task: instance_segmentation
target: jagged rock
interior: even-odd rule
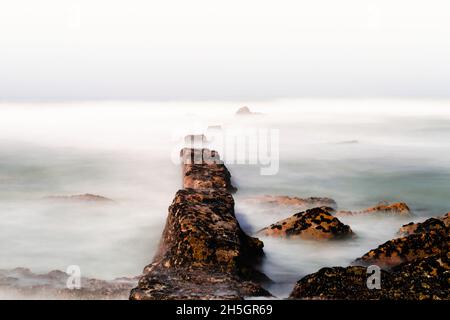
[[[412,234],[416,234],[429,232],[435,230],[437,231],[442,230],[446,230],[448,227],[448,216],[446,221],[445,216],[440,218],[430,218],[421,223],[415,223],[411,222],[402,226],[397,233],[401,236],[407,236]]]
[[[200,149],[184,148],[181,152],[183,176],[183,188],[190,188],[199,190],[222,189],[232,192],[237,190],[231,183],[231,174],[222,162],[219,155],[216,151],[207,149]]]
[[[154,259],[153,263],[145,268],[144,275],[140,280],[137,288],[133,289],[130,296],[131,299],[203,299],[220,298],[235,299],[247,296],[266,296],[270,295],[258,282],[267,278],[252,266],[263,256],[263,243],[257,239],[247,236],[240,227],[234,213],[234,201],[231,195],[223,189],[197,190],[191,189],[178,190],[172,204],[169,208],[169,214],[161,241],[159,250]]]
[[[295,211],[302,211],[318,207],[330,207],[334,209],[338,208],[337,207],[337,203],[333,199],[324,197],[313,197],[303,198],[280,195],[278,196],[266,195],[261,196],[255,196],[247,198],[244,200],[246,203],[259,205],[270,206],[280,206],[287,207]]]
[[[389,271],[382,270],[380,275],[381,285],[381,289],[368,289],[367,282],[369,275],[366,268],[359,266],[324,268],[299,280],[290,295],[290,299],[315,299],[364,300],[379,299],[402,300],[446,299],[450,299],[450,291],[449,281],[450,277],[449,264],[449,252],[445,254],[439,255],[434,255],[399,265]]]
[[[45,200],[60,201],[65,201],[84,202],[107,202],[111,203],[114,202],[113,200],[99,195],[96,195],[87,193],[87,194],[76,195],[68,196],[49,196],[44,198]]]
[[[258,235],[286,238],[319,239],[339,239],[354,235],[351,229],[348,225],[344,224],[330,214],[333,210],[332,208],[324,207],[307,210],[296,214],[286,219],[276,222],[276,223],[257,232]]]
[[[449,227],[446,227],[444,223],[436,219],[430,219],[414,228],[409,229],[405,228],[405,232],[411,232],[409,235],[388,241],[378,247],[378,248],[371,250],[361,257],[355,260],[355,264],[370,265],[374,264],[384,268],[390,268],[396,265],[436,254],[447,253],[449,248]]]
[[[336,212],[335,216],[356,216],[363,215],[382,214],[387,215],[406,216],[411,216],[411,211],[407,204],[402,202],[394,203],[390,204],[385,202],[383,202],[375,206],[359,211],[340,211]]]
[[[71,289],[67,288],[67,282],[69,275],[64,272],[57,270],[44,274],[34,274],[31,270],[24,268],[17,268],[9,270],[0,270],[0,294],[6,294],[10,297],[16,297],[22,299],[32,299],[36,298],[41,299],[45,298],[52,299],[126,299],[130,291],[137,284],[138,278],[119,278],[110,281],[81,277],[81,289]]]

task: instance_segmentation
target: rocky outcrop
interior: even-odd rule
[[[302,211],[318,207],[330,207],[336,210],[337,206],[336,201],[330,198],[322,197],[312,197],[304,198],[294,197],[282,195],[275,196],[271,195],[263,195],[259,196],[250,197],[243,200],[249,204],[267,206],[280,206],[288,208],[294,211]]]
[[[159,250],[154,259],[153,263],[145,268],[144,275],[139,282],[138,288],[134,289],[131,294],[131,299],[180,299],[191,298],[195,299],[228,298],[269,295],[257,282],[263,280],[265,276],[253,268],[254,263],[263,256],[263,243],[257,239],[247,236],[240,227],[234,213],[234,202],[232,196],[224,190],[202,190],[187,189],[178,191],[172,204],[169,209],[169,214]]]
[[[203,149],[185,148],[181,151],[183,182],[183,188],[190,188],[200,190],[222,189],[231,192],[235,192],[237,189],[231,184],[231,174],[221,160],[219,155],[216,151],[203,148]]]
[[[20,299],[96,299],[124,299],[128,298],[130,290],[137,284],[137,278],[120,278],[109,281],[82,277],[80,281],[81,287],[78,289],[69,289],[67,286],[69,275],[59,270],[55,270],[45,274],[37,274],[26,268],[17,268],[9,270],[0,270],[0,297],[3,295]]]
[[[184,189],[178,191],[169,209],[169,213],[160,243],[160,247],[151,264],[146,267],[137,287],[131,291],[130,299],[142,300],[151,299],[165,300],[178,299],[242,299],[248,296],[271,296],[260,284],[269,279],[254,267],[263,256],[263,243],[257,239],[246,235],[239,225],[234,212],[234,200],[229,191],[231,187],[228,170],[221,164],[216,162],[218,153],[204,149],[183,149],[181,155],[183,159]],[[193,164],[193,156],[202,158],[202,162]]]
[[[59,201],[64,201],[83,202],[98,202],[107,203],[111,203],[115,202],[111,199],[98,195],[90,194],[89,193],[85,194],[68,196],[49,196],[44,198],[44,200]]]
[[[341,222],[335,217],[331,215],[333,208],[324,207],[307,210],[303,212],[297,213],[286,219],[277,222],[257,232],[258,235],[293,239],[297,238],[306,239],[315,239],[319,240],[326,239],[342,239],[353,235],[351,228]]]
[[[290,299],[327,299],[350,300],[367,300],[378,299],[401,300],[450,299],[449,281],[450,277],[449,260],[449,252],[430,256],[410,262],[398,265],[389,271],[381,270],[380,278],[381,282],[380,289],[368,289],[367,280],[370,275],[365,267],[359,266],[324,268],[299,280],[290,295]]]
[[[245,106],[244,106],[240,108],[239,108],[236,113],[236,115],[242,116],[245,115],[260,115],[261,113],[254,112],[250,111],[249,107]]]
[[[449,238],[449,227],[443,222],[448,220],[448,214],[438,219],[431,218],[420,224],[407,225],[402,228],[408,235],[400,238],[391,240],[370,251],[355,261],[353,266],[345,267],[324,268],[299,280],[290,295],[290,299],[348,299],[352,300],[385,299],[395,300],[400,299],[414,300],[431,299],[450,299]],[[366,268],[370,265],[375,265],[381,268],[381,289],[368,289],[367,282],[369,275]]]
[[[407,204],[402,202],[394,203],[390,204],[385,202],[382,202],[375,206],[359,211],[340,211],[336,212],[335,216],[355,216],[366,215],[381,214],[386,215],[405,216],[409,216],[412,214],[410,209]]]
[[[448,252],[450,240],[449,234],[450,227],[444,223],[448,221],[448,215],[438,219],[431,218],[422,223],[404,225],[400,230],[404,236],[399,238],[388,241],[378,247],[378,248],[371,250],[354,262],[363,265],[375,264],[385,268],[389,268],[399,264],[423,258],[436,254],[445,254]]]

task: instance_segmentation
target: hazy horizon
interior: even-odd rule
[[[426,4],[418,0],[344,0],[292,1],[236,1],[219,2],[202,0],[184,1],[179,0],[153,1],[134,0],[128,2],[97,0],[22,0],[0,3],[0,101],[62,101],[107,100],[198,101],[212,100],[245,101],[322,97],[329,98],[396,98],[450,98],[450,42],[446,41],[450,28],[450,2],[442,0],[429,0]]]

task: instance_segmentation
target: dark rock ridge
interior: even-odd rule
[[[69,276],[64,272],[57,270],[52,271],[46,274],[37,274],[26,268],[17,268],[9,270],[0,270],[0,296],[3,294],[8,297],[14,297],[18,299],[120,299],[125,299],[129,297],[129,292],[137,283],[137,278],[119,278],[109,281],[81,277],[81,289],[69,289],[66,284]]]
[[[271,195],[264,195],[260,196],[255,196],[247,198],[244,200],[246,203],[266,206],[280,206],[287,207],[293,210],[303,211],[309,209],[320,207],[330,207],[336,210],[337,206],[336,201],[330,198],[322,197],[310,197],[306,198],[294,197],[282,195],[275,196]]]
[[[450,238],[449,235],[449,227],[437,219],[432,218],[419,225],[414,231],[409,230],[410,234],[406,236],[390,240],[363,255],[362,257],[355,260],[355,264],[368,265],[377,265],[384,268],[390,268],[401,263],[423,258],[431,255],[444,253],[448,252]]]
[[[308,239],[342,239],[354,235],[350,227],[342,223],[335,217],[331,215],[333,208],[324,207],[307,210],[303,212],[297,213],[286,219],[276,222],[276,223],[257,232],[258,235],[295,239],[295,238]]]
[[[49,196],[44,198],[45,200],[60,201],[64,201],[83,202],[108,202],[110,203],[114,202],[113,200],[99,195],[96,195],[87,193],[85,194],[66,196]]]
[[[450,277],[449,268],[449,255],[447,251],[447,254],[430,256],[410,262],[398,265],[389,271],[381,270],[381,289],[369,289],[367,285],[368,274],[366,267],[359,266],[323,268],[318,271],[303,278],[296,284],[290,296],[290,299],[322,299],[353,300],[370,300],[374,299],[405,300],[446,299],[450,299],[449,281]]]
[[[231,184],[231,174],[221,160],[219,155],[216,151],[203,148],[203,149],[185,148],[181,151],[183,183],[183,188],[190,188],[199,190],[222,189],[231,192],[235,192],[237,189]]]
[[[263,256],[263,244],[260,240],[247,236],[239,225],[234,212],[234,201],[230,192],[229,174],[224,176],[224,171],[218,169],[217,164],[210,162],[212,156],[216,159],[217,153],[208,150],[204,163],[193,173],[191,164],[183,164],[184,174],[189,176],[189,183],[184,184],[185,189],[179,190],[176,194],[171,206],[158,250],[151,264],[146,267],[137,287],[131,291],[130,299],[142,300],[153,299],[161,300],[182,299],[242,299],[248,296],[271,296],[259,283],[268,280],[264,274],[256,270],[254,266]],[[205,155],[204,150],[184,149],[180,156],[192,160],[192,156]]]
[[[441,217],[435,218],[431,218],[421,223],[415,223],[411,222],[402,226],[398,233],[401,236],[406,236],[417,233],[430,232],[428,231],[443,229],[450,226],[450,221],[449,212],[447,214]]]
[[[429,299],[450,299],[449,238],[449,227],[442,221],[448,221],[448,215],[438,219],[431,218],[420,224],[416,224],[415,229],[407,228],[409,235],[388,241],[377,248],[370,251],[355,261],[353,266],[328,268],[324,268],[313,274],[307,276],[298,281],[290,297],[294,299],[394,299],[410,299],[414,300]],[[381,289],[368,289],[367,284],[368,275],[366,267],[370,265],[376,265],[382,268],[381,273]]]
[[[340,211],[336,212],[335,216],[354,216],[365,215],[382,214],[386,215],[405,216],[409,216],[412,214],[410,209],[407,204],[402,202],[394,203],[390,204],[385,202],[382,202],[377,205],[360,211]]]

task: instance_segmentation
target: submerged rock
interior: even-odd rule
[[[410,209],[407,204],[402,202],[394,203],[390,204],[385,202],[383,202],[375,206],[359,211],[340,211],[336,212],[335,216],[354,216],[365,215],[382,214],[386,215],[405,216],[409,216],[412,214]]]
[[[356,300],[386,299],[395,300],[450,299],[450,282],[449,256],[448,252],[441,255],[437,254],[399,265],[389,271],[381,270],[380,278],[381,282],[380,289],[369,289],[367,283],[370,274],[365,267],[359,266],[324,268],[299,280],[290,295],[290,299],[323,299]]]
[[[246,203],[266,206],[278,206],[289,207],[289,209],[301,211],[318,207],[330,207],[336,210],[337,206],[336,201],[330,198],[324,197],[312,197],[304,198],[294,197],[282,195],[275,196],[271,195],[264,195],[262,196],[256,196],[247,198],[244,200]]]
[[[96,195],[87,193],[85,194],[78,195],[64,196],[49,196],[44,198],[44,200],[61,201],[65,201],[84,202],[107,202],[111,203],[114,202],[113,200],[99,195]]]
[[[268,279],[253,267],[263,255],[263,243],[257,239],[247,236],[239,225],[234,213],[234,201],[231,195],[224,190],[204,190],[187,189],[178,191],[172,204],[169,208],[169,214],[158,251],[152,264],[145,268],[144,275],[140,280],[137,288],[132,290],[130,299],[236,299],[248,296],[266,296],[270,295],[258,282]]]
[[[303,212],[297,213],[286,219],[277,222],[257,232],[258,235],[294,239],[294,238],[309,239],[340,239],[354,235],[350,227],[342,223],[335,217],[331,215],[333,208],[324,207],[307,210]]]
[[[207,149],[201,149],[185,148],[181,150],[183,182],[183,188],[188,188],[200,190],[221,189],[233,192],[237,190],[231,183],[231,174],[221,160],[219,155],[216,151]]]
[[[64,272],[57,270],[44,274],[37,274],[26,268],[16,268],[9,270],[0,270],[0,297],[4,295],[10,298],[13,297],[19,299],[115,299],[125,299],[129,297],[129,292],[137,283],[138,279],[125,277],[107,281],[103,280],[82,277],[80,283],[82,288],[76,289],[70,289],[66,286],[69,275]]]

